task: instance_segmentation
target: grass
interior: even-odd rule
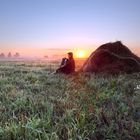
[[[0,140],[127,140],[138,140],[140,137],[140,73],[129,75],[110,76],[104,75],[96,75],[87,73],[83,74],[82,73],[71,75],[64,75],[60,74],[54,75],[50,74],[59,63],[53,63],[53,66],[44,62],[1,62],[0,65]]]

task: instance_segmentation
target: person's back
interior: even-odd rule
[[[72,74],[71,73],[75,72],[75,62],[73,57],[73,53],[71,52],[69,52],[68,55],[68,60],[67,58],[63,58],[59,69],[56,70],[57,73]]]

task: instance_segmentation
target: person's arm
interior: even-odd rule
[[[64,64],[59,67],[62,68],[66,66],[69,62],[68,58],[67,60],[66,58]]]

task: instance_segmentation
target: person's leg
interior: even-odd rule
[[[68,68],[64,67],[60,67],[62,68],[58,68],[56,71],[56,73],[62,73],[67,74],[67,70],[66,69]]]
[[[63,58],[61,62],[61,63],[60,68],[59,67],[56,71],[56,73],[67,73],[66,69],[68,68],[66,67],[61,67],[62,66],[63,66],[67,63],[68,59],[67,58]]]
[[[62,59],[60,66],[61,67],[56,70],[56,73],[58,73],[62,72],[61,68],[62,70],[61,65],[62,67],[65,63],[66,58],[62,58]]]
[[[56,71],[56,73],[60,73],[61,72],[61,68],[58,68]]]

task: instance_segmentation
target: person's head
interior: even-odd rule
[[[68,59],[72,59],[73,57],[73,53],[72,52],[68,52]]]

